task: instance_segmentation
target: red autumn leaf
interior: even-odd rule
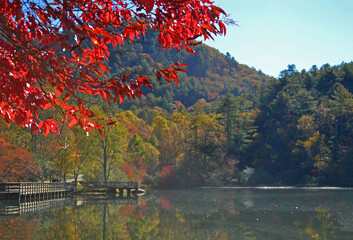
[[[121,104],[124,100],[123,96],[119,95],[118,98],[119,96],[119,104]]]
[[[110,126],[111,125],[115,125],[116,123],[116,121],[110,121],[108,122],[104,125]]]
[[[59,133],[59,125],[71,119],[69,126],[78,125],[89,131],[102,126],[87,120],[95,116],[87,108],[82,94],[100,95],[109,103],[113,101],[122,103],[125,97],[129,99],[135,99],[142,94],[141,87],[145,86],[152,88],[151,81],[142,75],[134,79],[127,73],[119,78],[104,78],[109,69],[105,63],[110,54],[108,46],[112,45],[117,48],[123,45],[128,41],[135,41],[144,37],[146,31],[155,31],[158,35],[158,40],[164,49],[185,49],[191,53],[195,52],[190,48],[197,44],[193,41],[200,36],[206,39],[227,33],[225,27],[220,19],[225,12],[208,0],[171,1],[167,0],[135,0],[131,1],[111,0],[67,0],[63,1],[9,0],[2,0],[0,6],[0,97],[0,114],[8,124],[12,122],[23,127],[29,127],[34,133],[41,132],[46,135],[50,133]],[[157,79],[165,78],[167,82],[173,81],[178,84],[177,72],[183,71],[184,64],[174,64],[169,68],[161,70],[156,68],[156,75]],[[62,116],[61,121],[38,119],[38,112],[49,108],[58,109]]]
[[[71,119],[70,124],[69,122],[68,128],[70,128],[74,126],[77,122],[77,120],[78,119],[75,118]]]
[[[46,122],[44,122],[43,129],[43,135],[46,136],[48,135],[50,131],[50,127],[48,123]]]
[[[178,63],[174,63],[172,64],[171,65],[171,66],[175,66],[184,67],[188,67],[188,65],[186,64]]]

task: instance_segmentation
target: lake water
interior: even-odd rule
[[[140,198],[124,199],[115,198],[103,199],[79,198],[39,203],[20,204],[12,202],[0,202],[0,208],[5,211],[0,217],[0,239],[85,239],[173,239],[178,240],[197,239],[206,240],[249,239],[286,239],[353,239],[353,190],[333,189],[329,190],[291,189],[257,189],[206,188],[189,190],[169,190],[148,191],[146,195]]]

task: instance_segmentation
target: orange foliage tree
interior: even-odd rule
[[[0,181],[26,181],[30,180],[31,176],[38,173],[39,167],[35,163],[34,159],[31,153],[25,149],[21,147],[17,147],[5,141],[4,139],[0,138]]]
[[[130,181],[143,182],[143,177],[146,173],[146,168],[144,167],[143,160],[139,155],[132,163],[123,162],[122,165],[122,170]]]
[[[106,74],[109,69],[106,63],[109,59],[109,48],[114,47],[119,51],[118,47],[133,41],[143,41],[147,31],[157,32],[159,42],[164,49],[184,49],[191,52],[197,38],[201,36],[205,40],[217,35],[225,34],[226,30],[221,18],[225,16],[225,12],[208,0],[103,0],[2,0],[0,7],[0,114],[5,120],[30,129],[35,132],[43,131],[44,136],[51,132],[58,133],[60,124],[67,122],[69,127],[78,125],[87,131],[92,131],[96,128],[99,132],[101,127],[96,121],[91,119],[94,115],[93,111],[88,107],[82,96],[86,94],[95,96],[99,95],[108,102],[121,102],[126,98],[133,99],[141,94],[141,86],[152,87],[149,79],[144,75],[134,76],[127,72],[121,76],[110,78]],[[165,69],[154,69],[155,76],[159,81],[164,77],[167,82],[172,81],[178,82],[177,71],[184,71],[185,64],[175,63]],[[39,116],[40,110],[53,108],[61,112],[61,120]]]
[[[169,165],[162,167],[160,174],[160,180],[162,185],[167,186],[172,186],[176,184],[176,174],[173,166]]]

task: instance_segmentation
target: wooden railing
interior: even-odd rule
[[[31,182],[10,182],[6,183],[0,183],[0,193],[18,194],[22,195],[37,194],[47,193],[64,192],[71,192],[75,190],[75,184],[62,182],[49,183]]]
[[[86,185],[90,187],[97,188],[114,188],[135,189],[139,189],[140,187],[140,182],[87,182]]]

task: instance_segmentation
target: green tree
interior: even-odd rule
[[[155,135],[159,142],[158,149],[160,153],[160,162],[163,166],[166,165],[174,165],[175,163],[175,151],[172,150],[173,142],[173,137],[170,133],[170,127],[168,124],[168,122],[164,117],[160,116],[156,116],[154,120],[153,121],[152,126],[153,132],[152,130],[152,135]]]
[[[235,124],[235,118],[237,107],[236,102],[236,98],[233,94],[229,93],[224,96],[224,97],[220,105],[217,110],[217,113],[221,115],[222,116],[220,120],[224,123],[227,141],[227,152],[229,155],[230,151],[232,142],[233,141]]]
[[[131,160],[129,161],[133,162],[136,158],[141,157],[143,161],[142,161],[141,165],[148,170],[150,170],[158,166],[159,162],[159,152],[152,144],[148,142],[144,142],[142,138],[137,134],[136,134],[131,138],[130,138],[127,151]]]
[[[105,124],[105,128],[101,130],[104,136],[97,132],[92,133],[90,137],[92,138],[91,144],[92,150],[89,161],[85,165],[85,176],[92,178],[96,180],[107,182],[112,178],[118,178],[118,175],[112,176],[112,172],[114,174],[120,173],[119,168],[120,164],[123,160],[124,153],[126,152],[127,135],[128,131],[124,126],[117,122],[117,118],[111,117],[109,122],[115,122],[115,124]],[[97,116],[99,118],[106,118],[102,110],[98,108],[94,110],[98,113]]]

